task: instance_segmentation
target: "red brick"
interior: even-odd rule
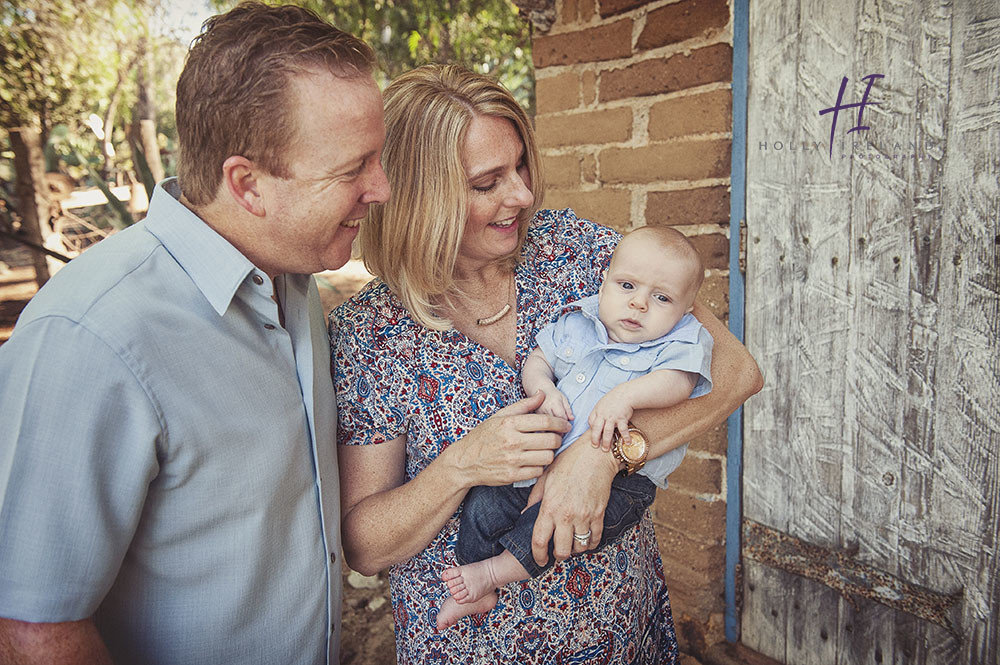
[[[630,219],[631,194],[628,190],[605,187],[597,190],[578,191],[550,189],[545,193],[544,204],[546,208],[560,209],[568,207],[573,208],[578,216],[621,230],[627,229]]]
[[[594,17],[596,9],[595,4],[596,0],[578,0],[579,13],[578,18],[580,21],[585,23],[589,21]]]
[[[699,574],[691,569],[687,561],[681,558],[668,560],[668,554],[662,554],[664,571],[672,606],[675,612],[706,618],[710,615],[724,610],[724,555],[722,564],[715,570],[707,574]]]
[[[706,623],[712,614],[723,611],[724,607],[723,593],[724,589],[725,554],[724,537],[720,537],[717,542],[701,542],[673,529],[656,525],[656,533],[672,607],[676,617],[684,615],[694,615]]]
[[[578,5],[581,0],[563,0],[561,8],[558,14],[558,19],[561,24],[572,23],[576,22],[578,18]],[[585,2],[589,2],[591,0],[582,0]]]
[[[555,156],[542,156],[545,184],[551,186],[578,186],[581,181],[581,161],[578,155],[559,155]]]
[[[727,437],[727,426],[725,421],[703,434],[696,437],[690,442],[689,450],[697,450],[719,455],[725,455],[727,451],[728,440]],[[704,294],[705,285],[703,285],[698,299],[705,303]],[[724,317],[718,317],[724,321]]]
[[[668,226],[706,224],[727,224],[729,220],[730,197],[727,185],[683,190],[660,192],[652,192],[648,194],[645,214],[646,224],[653,226]]]
[[[578,107],[580,103],[580,78],[574,71],[557,76],[536,79],[536,94],[537,114],[543,114],[557,112]]]
[[[638,39],[637,50],[647,50],[682,41],[695,37],[706,35],[727,25],[731,16],[727,0],[686,0],[681,2],[667,5],[651,11],[647,16],[645,25]]]
[[[716,458],[704,458],[687,455],[680,467],[669,476],[669,483],[671,488],[697,494],[721,494],[723,477],[722,470],[722,461]]]
[[[729,140],[694,140],[629,148],[610,148],[602,150],[599,155],[601,177],[604,182],[623,183],[643,183],[728,177],[730,173],[731,145]]]
[[[728,316],[729,306],[728,290],[729,284],[729,276],[716,273],[707,276],[702,284],[697,296],[698,300],[707,306],[714,316],[725,322]],[[726,437],[723,431],[721,448],[711,451],[719,454],[724,454],[726,450]],[[700,439],[695,439],[695,442],[700,442]]]
[[[704,265],[708,269],[724,269],[728,267],[729,245],[729,240],[726,236],[716,233],[691,236],[688,238],[701,255]]]
[[[584,181],[590,183],[595,183],[597,179],[597,165],[595,156],[592,154],[587,154],[583,159],[581,167],[582,176]]]
[[[539,147],[552,147],[593,144],[618,143],[628,141],[632,135],[633,114],[631,108],[624,107],[553,116],[536,116],[536,130]]]
[[[597,93],[597,76],[595,72],[591,70],[587,70],[583,74],[581,78],[584,105],[592,105],[596,99]]]
[[[654,522],[684,534],[690,539],[707,544],[724,544],[726,502],[720,500],[714,501],[707,501],[686,495],[674,489],[658,492],[651,509]]]
[[[625,12],[651,3],[654,0],[598,0],[599,6],[599,11],[602,18],[604,18]]]
[[[669,93],[713,82],[732,81],[732,48],[727,44],[717,44],[692,51],[689,55],[680,53],[665,59],[655,58],[603,73],[600,79],[600,101],[604,102],[627,98]]]
[[[649,111],[649,136],[651,140],[658,141],[690,135],[709,133],[732,132],[731,92],[727,90],[717,90],[709,92],[681,97],[654,104]]]
[[[532,47],[535,66],[539,68],[558,65],[609,60],[631,56],[632,22],[629,18],[609,24],[573,32],[537,37],[534,41]]]

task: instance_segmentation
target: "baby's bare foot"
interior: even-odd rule
[[[476,601],[469,601],[461,603],[454,597],[448,598],[443,604],[437,615],[437,627],[439,631],[454,625],[463,617],[490,611],[495,608],[498,598],[495,592],[491,591]]]
[[[441,578],[448,586],[452,598],[460,604],[476,602],[493,592],[500,585],[495,575],[492,563],[494,559],[487,559],[482,561],[446,569],[442,574]]]

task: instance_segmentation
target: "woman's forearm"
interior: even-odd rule
[[[709,394],[665,409],[635,411],[632,420],[647,436],[650,443],[649,458],[657,457],[679,446],[722,422],[745,401],[763,387],[763,378],[755,361],[746,349],[710,311],[701,304],[696,304],[694,314],[713,337],[714,342],[711,369],[713,388]]]
[[[414,478],[400,485],[371,494],[344,511],[342,522],[342,537],[345,556],[349,567],[363,574],[370,575],[416,555],[427,546],[457,509],[469,488],[459,480],[463,477],[450,463],[451,457],[446,450]]]

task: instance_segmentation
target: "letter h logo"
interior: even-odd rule
[[[868,98],[875,79],[885,77],[881,74],[871,74],[861,79],[868,82],[866,89],[860,102],[849,104],[842,103],[848,81],[848,77],[843,77],[835,106],[818,111],[821,116],[828,113],[833,113],[829,148],[831,158],[838,115],[840,111],[852,108],[858,108],[857,123],[852,129],[848,130],[848,134],[856,131],[869,130],[871,127],[862,125],[862,116],[865,105],[880,105],[876,102],[868,102]]]

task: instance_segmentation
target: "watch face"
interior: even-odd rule
[[[620,449],[623,456],[631,462],[637,462],[641,460],[646,453],[647,447],[647,443],[644,437],[634,431],[630,431],[631,443],[626,444],[623,440]]]

